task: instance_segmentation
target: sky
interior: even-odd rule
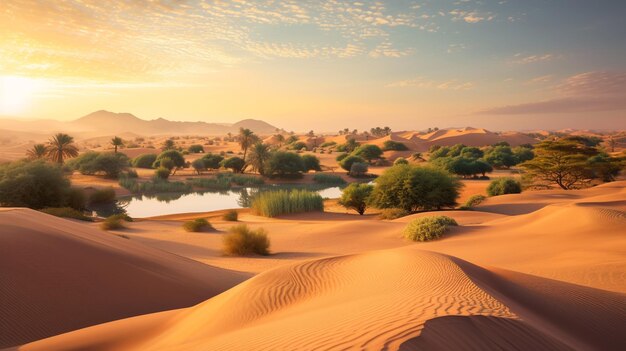
[[[0,0],[0,116],[71,120],[100,109],[118,112],[130,112],[143,119],[166,118],[172,120],[232,122],[247,118],[261,119],[288,130],[310,130],[329,131],[389,125],[394,130],[474,126],[497,130],[518,130],[580,128],[607,129],[626,128],[626,2],[610,0],[396,0],[392,1],[200,0]]]

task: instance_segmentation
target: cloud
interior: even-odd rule
[[[566,113],[579,112],[610,111],[626,110],[626,72],[614,72],[596,71],[578,74],[567,78],[553,88],[558,97],[542,101],[497,107],[486,109],[476,114],[502,115]]]
[[[385,86],[388,88],[400,88],[411,87],[423,89],[438,90],[468,90],[474,88],[474,84],[471,82],[459,82],[458,80],[438,81],[427,79],[423,77],[417,77],[412,79],[402,80],[390,83]]]
[[[519,53],[513,56],[516,58],[511,63],[520,64],[529,64],[543,62],[551,61],[560,58],[560,56],[555,54],[550,53],[534,55],[523,56]]]

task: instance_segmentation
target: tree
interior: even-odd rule
[[[74,141],[73,137],[63,133],[58,133],[52,137],[49,142],[48,151],[47,156],[54,162],[61,164],[63,164],[65,158],[70,158],[78,156],[78,148],[74,145]]]
[[[185,167],[185,160],[183,155],[179,151],[173,150],[166,150],[157,156],[155,163],[153,165],[154,168],[159,168],[157,167],[163,166],[167,168],[166,165],[163,165],[162,162],[163,159],[167,159],[171,160],[172,164],[172,168],[169,168],[174,170],[173,174],[175,174],[177,169]]]
[[[342,195],[338,203],[348,209],[354,209],[359,215],[363,215],[367,207],[369,200],[369,198],[374,189],[373,185],[357,183],[352,183],[347,187],[343,190]]]
[[[144,168],[149,169],[153,168],[153,165],[156,160],[157,156],[156,154],[143,154],[136,157],[132,160],[132,165],[135,167],[140,168]]]
[[[304,164],[302,158],[297,154],[292,152],[276,151],[272,155],[268,161],[266,174],[271,177],[300,177],[304,169]]]
[[[202,157],[202,159],[205,165],[205,168],[210,169],[219,169],[221,165],[220,164],[224,159],[224,157],[218,154],[216,154],[208,153]]]
[[[122,138],[115,136],[115,137],[111,139],[111,144],[114,148],[114,153],[117,153],[118,151],[118,147],[120,147],[124,145],[124,140],[123,142]]]
[[[477,159],[482,158],[484,154],[482,150],[481,150],[476,147],[464,147],[461,151],[460,156],[465,158],[472,159]]]
[[[35,144],[33,147],[26,152],[28,159],[33,160],[41,159],[45,158],[48,152],[46,145],[42,144]]]
[[[356,162],[351,165],[350,172],[349,171],[350,176],[357,177],[365,175],[368,171],[368,164],[366,163]]]
[[[173,140],[174,139],[167,139],[164,143],[162,147],[163,152],[164,151],[173,150],[176,148],[175,143]]]
[[[391,140],[388,140],[383,143],[383,150],[386,151],[394,150],[395,151],[405,151],[409,150],[407,146],[404,143]]]
[[[202,145],[198,144],[193,144],[195,145],[190,145],[188,148],[188,152],[191,153],[204,153],[204,149]]]
[[[70,169],[76,170],[83,174],[89,175],[102,174],[107,178],[115,179],[129,166],[129,160],[126,155],[118,153],[109,153],[88,152],[68,162],[67,165]]]
[[[341,160],[340,162],[340,166],[349,173],[353,164],[356,163],[365,163],[366,161],[362,158],[358,156],[353,155],[349,155]]]
[[[0,205],[14,207],[27,207],[37,209],[48,207],[61,207],[65,205],[65,198],[70,189],[70,184],[68,180],[64,178],[61,167],[47,163],[42,160],[34,161],[18,161],[0,165]]]
[[[260,175],[264,175],[266,162],[268,161],[271,156],[271,153],[269,145],[258,142],[252,146],[248,162],[252,167],[252,171],[258,171]]]
[[[301,156],[303,162],[304,168],[304,172],[308,172],[312,170],[317,171],[321,171],[320,161],[316,156],[308,154]]]
[[[238,137],[238,142],[243,152],[243,159],[245,162],[247,152],[249,148],[257,142],[259,141],[259,139],[255,134],[254,136],[254,132],[249,129],[245,128],[240,128],[240,129]]]
[[[519,146],[517,147],[512,149],[513,154],[516,160],[515,160],[518,164],[523,162],[528,161],[534,158],[534,154],[532,148],[530,148],[523,146]]]
[[[411,155],[411,159],[415,161],[425,161],[425,160],[421,152],[416,152]]]
[[[274,141],[277,143],[277,147],[280,148],[283,144],[285,141],[285,137],[281,134],[277,134],[273,136]]]
[[[496,146],[489,148],[485,153],[484,159],[490,164],[494,167],[499,168],[510,168],[518,163],[509,145],[496,145]]]
[[[535,158],[525,162],[521,165],[532,179],[551,184],[555,183],[561,188],[565,190],[580,188],[590,183],[594,176],[593,171],[593,164],[588,162],[589,157],[599,154],[595,148],[585,145],[582,141],[562,139],[554,141],[543,141],[534,148]]]
[[[203,171],[206,171],[207,169],[207,168],[203,159],[200,159],[202,158],[194,160],[191,164],[192,168],[196,171],[198,175],[201,175]]]
[[[245,161],[241,158],[235,156],[227,159],[224,159],[220,164],[221,166],[227,169],[231,169],[234,173],[242,173],[243,169],[245,166]]]
[[[401,208],[409,212],[420,210],[431,210],[455,206],[462,184],[457,178],[445,171],[435,168],[407,165],[397,165],[386,170],[376,180],[376,185],[372,194],[372,204],[379,208]]]
[[[367,145],[362,145],[357,148],[353,153],[353,155],[358,156],[362,158],[371,163],[374,159],[379,159],[382,157],[383,153],[382,149],[376,145],[366,144]]]
[[[349,153],[353,152],[356,148],[360,146],[360,142],[359,144],[354,138],[348,138],[343,146],[344,150]]]

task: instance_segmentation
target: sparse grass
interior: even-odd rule
[[[113,215],[111,216],[106,218],[100,225],[101,229],[106,230],[115,230],[122,229],[126,228],[125,223],[124,225],[125,220],[123,216],[117,215]]]
[[[390,208],[386,209],[383,209],[380,214],[378,218],[386,220],[391,220],[403,217],[409,214],[410,213],[405,210],[400,208]]]
[[[172,193],[187,192],[191,191],[192,187],[191,185],[186,183],[180,182],[171,182],[163,180],[159,180],[146,182],[139,182],[134,179],[125,178],[119,180],[119,184],[130,191],[135,194],[150,193]]]
[[[457,222],[452,218],[445,216],[431,216],[429,217],[424,217],[418,218],[410,222],[405,228],[403,233],[406,238],[415,241],[420,241],[422,242],[440,238],[448,229],[451,226],[458,226]]]
[[[198,218],[190,221],[185,222],[183,225],[183,229],[188,232],[199,232],[206,231],[214,229],[213,227],[206,219],[202,218]]]
[[[474,207],[479,205],[481,203],[486,199],[486,196],[479,194],[477,194],[470,197],[461,208],[461,209],[466,210],[470,210]]]
[[[346,182],[343,178],[337,175],[328,174],[322,173],[316,173],[318,174],[314,174],[313,179],[316,182],[322,184],[345,184]]]
[[[65,218],[69,218],[86,221],[93,221],[90,217],[84,215],[83,212],[77,210],[69,207],[62,207],[58,208],[45,208],[40,211],[53,216]]]
[[[230,181],[235,184],[241,186],[259,185],[263,185],[264,184],[264,180],[262,178],[254,176],[237,174],[232,174],[230,177]]]
[[[262,192],[255,197],[252,203],[252,209],[257,214],[268,217],[275,217],[279,215],[295,213],[319,211],[323,211],[323,198],[317,193],[304,190],[294,190],[290,191],[282,190],[274,191]]]
[[[269,255],[270,241],[265,230],[262,227],[255,230],[250,229],[246,224],[241,224],[229,228],[228,233],[223,236],[223,250],[226,255],[235,255],[240,256],[252,254]]]
[[[228,221],[232,221],[236,222],[238,219],[238,212],[235,210],[229,210],[222,216],[223,220]]]
[[[230,181],[226,178],[222,178],[218,177],[216,178],[196,178],[192,179],[188,182],[191,186],[201,188],[208,189],[223,190],[227,190],[231,188]]]

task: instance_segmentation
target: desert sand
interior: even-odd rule
[[[77,296],[55,295],[55,302],[82,307],[86,296],[116,295],[117,281],[158,288],[141,297],[128,292],[114,309],[121,315],[136,316],[77,330],[20,346],[19,350],[234,350],[320,349],[409,350],[492,349],[557,350],[620,350],[626,345],[626,336],[621,331],[626,322],[626,182],[620,181],[578,191],[536,191],[490,198],[474,211],[441,211],[461,224],[442,239],[427,243],[412,243],[401,238],[400,231],[411,218],[433,214],[423,213],[389,221],[371,215],[361,216],[343,213],[313,213],[268,219],[242,211],[240,221],[254,227],[264,227],[270,234],[273,255],[266,257],[224,257],[220,251],[221,234],[232,224],[221,220],[218,213],[165,216],[131,223],[130,229],[112,233],[128,235],[130,241],[82,224],[38,214],[32,218],[29,210],[0,211],[0,218],[10,224],[20,216],[25,218],[20,230],[49,243],[62,234],[82,244],[88,234],[90,247],[96,246],[98,253],[85,254],[79,267],[68,265],[63,270],[85,274],[103,261],[104,252],[126,258],[161,263],[147,272],[114,267],[120,262],[107,260],[100,275],[92,275],[91,289]],[[3,297],[2,313],[44,326],[63,324],[58,313],[36,303],[55,290],[51,288],[29,291],[29,297],[10,303]],[[30,283],[52,275],[36,271],[54,252],[23,253],[13,248],[3,264],[18,268],[10,280],[28,275]],[[181,229],[182,220],[206,216],[216,228],[215,232],[187,233]],[[4,345],[19,344],[22,339],[37,339],[35,330],[24,337],[16,331],[10,334]],[[24,294],[29,284],[16,282],[6,296]],[[63,315],[67,327],[75,323],[77,309]],[[65,285],[87,284],[73,279],[54,280]],[[82,308],[82,314],[96,314],[97,308]],[[68,257],[81,250],[67,246]],[[176,289],[177,302],[167,294]],[[231,287],[252,273],[254,277]],[[159,271],[157,278],[145,273]],[[174,269],[178,280],[170,281]]]

